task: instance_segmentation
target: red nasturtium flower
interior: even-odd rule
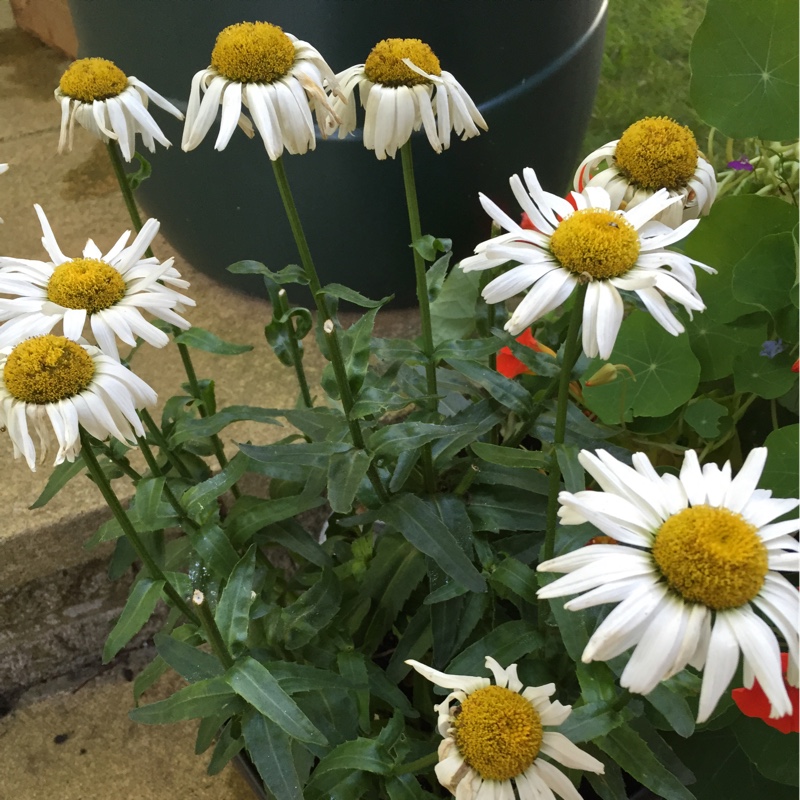
[[[512,379],[521,374],[532,374],[532,371],[515,356],[513,354],[510,348],[506,346],[501,349],[497,355],[496,366],[499,373],[508,378]],[[517,342],[528,347],[536,352],[545,353],[554,357],[557,355],[553,350],[539,343],[533,336],[529,327],[520,336],[516,338]]]
[[[794,363],[791,369],[793,371],[792,372],[796,373],[800,372],[800,359],[799,359],[794,362]]]
[[[771,705],[759,683],[755,680],[752,688],[740,688],[732,691],[732,697],[738,707],[746,716],[760,718],[768,725],[784,733],[800,732],[800,719],[798,715],[798,709],[800,705],[798,698],[800,690],[786,682],[786,688],[792,703],[792,713],[778,718],[770,718]],[[785,676],[788,664],[788,653],[781,653],[783,671]]]

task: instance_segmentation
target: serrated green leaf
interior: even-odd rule
[[[34,502],[29,508],[31,510],[40,508],[47,504],[72,478],[81,473],[84,467],[84,463],[81,455],[78,455],[74,461],[65,461],[55,467],[49,478],[43,490]]]
[[[576,744],[589,741],[607,734],[612,730],[620,725],[625,724],[632,714],[627,708],[621,712],[609,713],[606,703],[594,702],[579,707],[573,710],[567,720],[559,726],[558,731],[564,735]]]
[[[748,0],[709,0],[704,18],[695,35],[690,52],[691,78],[690,91],[692,104],[704,121],[732,139],[759,138],[769,141],[793,140],[798,138],[798,5],[792,0],[761,0],[756,6]]]
[[[154,636],[154,641],[158,654],[168,665],[189,682],[193,683],[200,681],[222,676],[225,672],[217,657],[210,653],[205,652],[186,642],[162,633]]]
[[[215,612],[215,620],[223,639],[235,657],[243,648],[247,640],[249,628],[250,609],[253,602],[253,579],[255,568],[255,545],[251,545],[247,552],[236,565],[230,575],[221,596]]]
[[[280,522],[272,524],[262,531],[259,537],[260,542],[278,544],[294,554],[300,556],[318,567],[327,567],[332,565],[331,558],[306,529],[294,519],[287,519]]]
[[[108,663],[141,629],[150,618],[160,597],[165,581],[153,581],[147,578],[140,578],[132,589],[121,614],[117,622],[106,640],[103,650],[103,663]]]
[[[210,332],[198,327],[193,327],[182,332],[175,337],[176,342],[207,352],[219,355],[238,355],[252,350],[254,346],[247,344],[243,345],[227,342]]]
[[[478,457],[489,463],[513,468],[536,469],[543,469],[547,464],[547,459],[542,451],[529,451],[479,442],[475,442],[470,447]]]
[[[372,460],[372,456],[363,450],[353,449],[343,453],[334,453],[330,458],[328,466],[328,500],[334,512],[344,514],[350,513],[359,487],[367,472]]]
[[[207,480],[193,486],[182,495],[181,501],[189,514],[193,519],[202,520],[207,518],[210,512],[215,512],[218,508],[218,498],[227,491],[241,478],[248,469],[249,459],[238,452],[220,472]]]
[[[305,492],[299,495],[266,500],[251,497],[248,502],[242,502],[245,498],[239,501],[225,520],[225,528],[233,544],[237,547],[243,547],[255,534],[273,524],[287,520],[303,512],[324,504],[326,500],[316,492]],[[307,537],[311,544],[302,554],[320,566],[319,560],[313,560],[316,556],[313,552],[311,558],[307,553],[313,549],[313,541]],[[294,536],[291,541],[297,541]]]
[[[507,597],[509,593],[515,597],[535,606],[538,601],[536,595],[538,585],[534,571],[514,557],[509,557],[500,562],[489,577],[489,583],[501,595]]]
[[[391,770],[391,760],[377,741],[372,739],[359,738],[354,740],[345,742],[339,745],[321,760],[314,771],[312,776],[311,787],[322,776],[330,771],[341,770],[368,772],[383,775],[389,774]]]
[[[135,502],[136,510],[140,520],[145,524],[153,525],[154,521],[160,519],[158,512],[166,478],[162,476],[142,478],[136,486]],[[152,527],[153,531],[159,528]]]
[[[197,529],[187,527],[185,531],[191,542],[194,549],[211,571],[220,578],[228,578],[240,558],[222,528],[215,521],[211,520]]]
[[[381,509],[382,518],[419,550],[429,556],[452,578],[473,591],[478,592],[486,591],[486,583],[472,562],[458,545],[452,533],[436,513],[430,503],[415,495],[407,494],[397,496]]]
[[[219,774],[234,756],[236,756],[244,747],[245,743],[243,738],[234,738],[231,733],[231,726],[227,725],[220,734],[207,767],[207,773],[211,776]]]
[[[307,644],[323,630],[334,618],[339,610],[341,599],[341,586],[332,569],[324,569],[320,578],[296,600],[281,611],[281,617],[286,647],[291,650],[295,650]]]
[[[350,288],[338,283],[331,283],[321,288],[320,294],[327,295],[353,304],[363,308],[372,309],[378,309],[393,299],[394,295],[387,296],[377,301],[369,299],[362,294]]]
[[[233,708],[241,706],[230,686],[222,678],[212,678],[192,684],[179,690],[167,699],[131,710],[128,716],[135,722],[146,724],[167,724],[198,717],[203,717],[219,713],[222,708],[231,704]]]
[[[449,358],[446,363],[484,389],[493,398],[511,411],[524,416],[530,412],[532,405],[532,399],[529,393],[518,383],[503,376],[495,370],[473,362]]]
[[[264,276],[274,283],[281,285],[296,283],[303,285],[308,285],[308,280],[301,266],[295,264],[289,265],[276,272],[274,272],[261,263],[253,260],[242,260],[228,266],[226,270],[234,274],[259,274]]]
[[[473,431],[472,426],[443,425],[413,421],[397,423],[380,428],[371,435],[367,443],[369,449],[376,455],[398,456],[403,452],[413,449],[417,449],[428,443],[455,433]]]
[[[283,730],[269,719],[250,709],[244,716],[242,728],[247,750],[265,785],[277,800],[303,800],[304,795],[292,755],[291,740]]]
[[[456,266],[449,272],[435,301],[430,305],[434,343],[437,347],[442,342],[455,339],[468,339],[476,330],[476,316],[475,311],[478,299],[481,276],[478,272],[466,273]]]
[[[507,485],[473,485],[470,492],[468,511],[475,530],[488,531],[496,533],[504,530],[541,531],[545,528],[547,501],[546,496]]]
[[[281,415],[279,410],[261,408],[253,406],[237,405],[227,407],[210,416],[203,418],[184,418],[179,420],[169,438],[170,444],[175,445],[194,439],[208,437],[218,433],[232,423],[246,420],[259,422],[264,424],[279,425],[275,417]]]
[[[228,671],[225,679],[230,687],[261,714],[273,722],[290,736],[302,742],[314,743],[323,746],[327,744],[325,737],[317,730],[288,694],[280,686],[278,682],[262,664],[250,657],[246,657],[236,662]]]

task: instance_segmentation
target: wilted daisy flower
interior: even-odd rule
[[[238,123],[249,137],[254,136],[253,123],[261,136],[270,159],[277,160],[285,149],[292,154],[302,154],[316,147],[313,111],[323,132],[331,110],[323,85],[326,81],[332,90],[337,90],[333,71],[314,47],[283,31],[280,27],[264,22],[244,22],[226,27],[217,37],[209,68],[194,74],[181,147],[188,152],[199,145],[215,120],[218,107],[222,107],[220,129],[214,147],[218,150],[225,149]],[[252,122],[242,113],[242,104],[250,110]]]
[[[58,152],[72,148],[74,123],[76,122],[104,142],[116,140],[126,161],[131,161],[136,150],[135,137],[139,133],[144,144],[151,152],[155,152],[155,141],[168,148],[169,142],[147,109],[149,100],[179,119],[183,120],[183,115],[174,105],[137,78],[127,76],[111,61],[101,58],[87,58],[74,61],[61,77],[55,96],[61,107],[61,128]]]
[[[523,170],[524,184],[517,174],[509,179],[516,199],[536,229],[524,229],[482,193],[479,202],[492,219],[509,233],[484,241],[475,248],[475,255],[462,260],[460,266],[465,272],[493,268],[514,260],[520,264],[489,282],[481,293],[488,303],[499,303],[530,289],[504,327],[514,337],[550,311],[562,305],[579,283],[588,283],[582,323],[583,350],[589,357],[609,358],[623,318],[623,302],[618,290],[635,291],[648,311],[670,334],[677,335],[685,329],[666,304],[663,294],[685,307],[689,313],[706,308],[697,291],[692,264],[714,274],[715,270],[680,253],[663,249],[689,234],[699,221],[691,220],[672,230],[652,219],[674,201],[664,189],[627,211],[611,211],[611,199],[605,190],[589,186],[581,193],[571,193],[569,201],[542,190],[533,168]]]
[[[752,450],[735,479],[728,461],[721,469],[711,462],[701,469],[694,451],[686,452],[679,478],[669,474],[659,476],[643,453],[634,453],[632,469],[603,451],[579,453],[580,464],[594,477],[602,491],[563,492],[559,495],[561,523],[569,525],[589,522],[619,543],[586,547],[539,564],[538,571],[571,573],[538,590],[540,599],[580,593],[564,607],[573,611],[605,603],[618,603],[593,634],[584,651],[582,661],[608,660],[636,646],[621,676],[621,686],[645,695],[688,664],[703,672],[697,722],[707,721],[737,669],[740,650],[744,658],[744,683],[749,688],[757,678],[770,701],[774,718],[790,713],[792,706],[783,681],[778,639],[769,624],[778,630],[790,648],[789,683],[798,685],[800,593],[780,572],[800,569],[797,538],[798,518],[777,522],[773,521],[798,507],[798,499],[772,499],[770,491],[756,489],[767,457],[766,447]]]
[[[439,761],[435,769],[439,782],[460,800],[513,800],[515,785],[518,800],[539,800],[555,793],[566,800],[582,800],[568,777],[541,756],[545,756],[569,768],[604,773],[604,764],[580,749],[562,734],[554,730],[545,730],[561,725],[571,713],[571,707],[548,699],[556,691],[553,683],[538,687],[524,687],[518,678],[516,663],[504,669],[494,658],[487,656],[484,665],[494,674],[494,685],[488,678],[445,674],[413,660],[405,661],[433,684],[453,690],[435,709],[438,713],[438,731],[444,738],[438,749]]]
[[[76,342],[61,336],[45,335],[26,340],[12,347],[0,348],[0,425],[6,428],[13,443],[14,457],[24,456],[31,470],[36,470],[36,452],[30,429],[36,431],[40,446],[40,462],[45,457],[51,427],[59,446],[55,464],[74,460],[80,450],[79,425],[98,440],[106,439],[109,435],[121,440],[135,441],[135,435],[143,436],[143,429],[135,409],[155,405],[157,394],[131,371],[93,346]]]
[[[62,253],[43,210],[35,205],[43,233],[42,242],[51,260],[47,262],[6,257],[0,257],[0,293],[14,297],[0,299],[0,348],[24,338],[49,333],[61,320],[65,336],[75,340],[82,335],[87,321],[101,350],[109,356],[119,358],[115,336],[133,347],[137,336],[155,347],[162,347],[168,343],[168,335],[142,317],[143,310],[164,321],[186,330],[191,325],[177,313],[196,302],[169,287],[185,288],[189,285],[172,266],[173,257],[161,263],[155,258],[141,258],[159,230],[159,221],[152,219],[147,220],[131,245],[126,246],[131,233],[126,231],[104,256],[90,238],[81,257],[71,259]]]
[[[413,131],[424,127],[429,143],[438,154],[449,147],[451,130],[465,139],[479,135],[478,127],[487,131],[487,125],[471,98],[451,73],[442,70],[438,59],[429,46],[418,39],[393,39],[382,40],[373,49],[364,64],[358,64],[336,75],[343,97],[332,100],[332,108],[341,122],[338,126],[339,139],[356,129],[356,106],[353,95],[357,86],[361,104],[366,110],[363,135],[364,145],[375,152],[378,159],[395,156],[397,149],[408,141]],[[327,133],[336,131],[337,123],[331,119]]]
[[[635,123],[625,130],[620,139],[607,143],[590,154],[579,166],[574,179],[574,188],[580,192],[587,186],[603,188],[610,194],[612,209],[631,209],[661,189],[667,189],[670,198],[679,198],[680,202],[665,207],[655,218],[674,229],[683,221],[697,218],[708,213],[716,197],[717,183],[714,168],[700,155],[694,135],[689,128],[664,117],[649,117]],[[594,172],[603,161],[607,165],[603,170]]]

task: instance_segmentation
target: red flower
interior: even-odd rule
[[[792,372],[796,373],[800,372],[800,359],[799,359],[794,362],[794,363],[791,369]]]
[[[756,679],[751,689],[741,688],[732,691],[732,698],[744,715],[751,717],[760,718],[768,725],[784,733],[800,732],[800,723],[798,715],[798,698],[800,691],[786,682],[786,687],[792,703],[792,713],[778,718],[770,718],[771,705],[759,683]],[[785,676],[788,664],[788,653],[781,653],[783,671]]]
[[[496,365],[498,372],[508,378],[512,379],[521,374],[532,374],[532,371],[525,365],[514,355],[509,347],[503,347],[499,352],[497,356]],[[536,352],[545,353],[554,357],[557,356],[555,352],[549,348],[541,344],[534,338],[530,329],[526,329],[520,336],[516,338],[517,342],[528,347]]]

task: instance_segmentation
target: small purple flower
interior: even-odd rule
[[[727,163],[727,167],[734,170],[752,172],[754,171],[754,167],[746,156],[743,156],[738,160],[731,161]]]
[[[761,356],[770,358],[771,359],[778,355],[779,353],[783,352],[785,348],[781,338],[776,339],[778,340],[769,340],[763,343],[760,353]]]

